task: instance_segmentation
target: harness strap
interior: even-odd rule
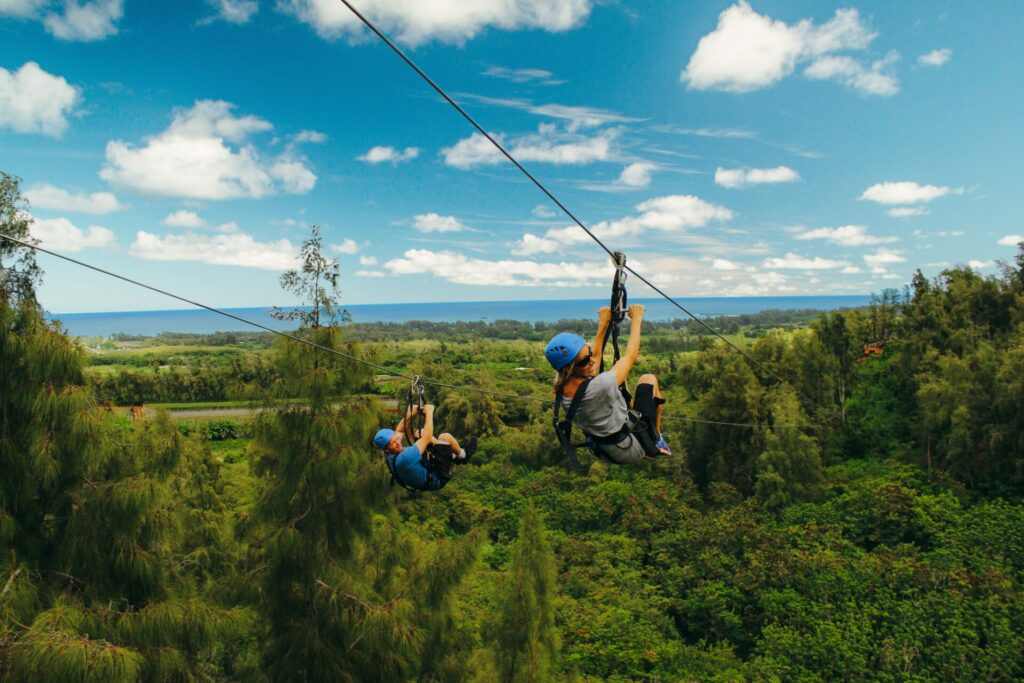
[[[615,252],[612,257],[616,269],[613,281],[610,304],[612,315],[608,332],[602,341],[602,347],[600,351],[600,372],[604,372],[604,353],[610,336],[613,349],[613,364],[619,362],[621,355],[619,341],[621,326],[625,318],[628,307],[628,298],[625,283],[627,275],[625,271],[626,261],[625,255],[620,252]],[[628,406],[632,401],[632,396],[624,383],[619,389]]]

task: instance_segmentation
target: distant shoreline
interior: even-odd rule
[[[533,323],[593,317],[598,307],[606,304],[606,299],[576,299],[570,300],[501,301],[376,304],[346,305],[355,323],[397,323],[419,320],[435,322],[492,322],[496,320],[511,320]],[[251,330],[251,326],[202,309],[77,313],[50,313],[47,317],[60,321],[70,335],[107,337],[118,333],[151,336],[166,332],[206,334],[210,333]],[[864,306],[871,302],[871,295],[832,296],[712,297],[677,299],[688,310],[701,318],[750,314],[768,310],[817,310],[824,311]],[[275,329],[285,330],[294,328],[294,323],[277,321],[270,317],[270,307],[224,308],[228,312]],[[660,322],[688,317],[662,298],[631,299],[647,306],[647,319]]]

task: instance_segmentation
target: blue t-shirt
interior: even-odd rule
[[[389,456],[393,464],[396,477],[399,481],[407,486],[423,490],[438,489],[436,478],[429,478],[427,468],[422,464],[422,454],[415,444],[406,448],[397,455]]]

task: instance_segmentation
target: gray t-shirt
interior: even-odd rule
[[[597,436],[606,436],[619,432],[628,420],[628,407],[618,387],[617,379],[613,371],[606,371],[591,380],[574,418],[574,423],[585,432]],[[615,445],[597,445],[607,456],[620,463],[632,463],[644,460],[643,446],[631,434]],[[567,411],[572,402],[571,398],[563,396],[562,401],[563,408]]]

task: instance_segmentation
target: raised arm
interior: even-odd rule
[[[427,448],[433,440],[434,425],[433,424],[434,406],[431,404],[426,404],[423,409],[425,420],[421,435],[415,443],[421,454],[425,452]]]
[[[616,373],[617,384],[622,385],[626,380],[639,355],[643,315],[645,310],[644,306],[640,304],[633,304],[629,306],[628,312],[631,322],[630,334],[627,346],[619,361],[612,367],[612,371]]]
[[[412,405],[400,421],[394,430],[400,437],[404,438],[411,418],[418,413],[418,405]]]
[[[598,357],[598,362],[600,362],[600,357],[612,316],[610,307],[606,306],[598,309],[598,327],[596,335],[591,346],[591,354]]]

